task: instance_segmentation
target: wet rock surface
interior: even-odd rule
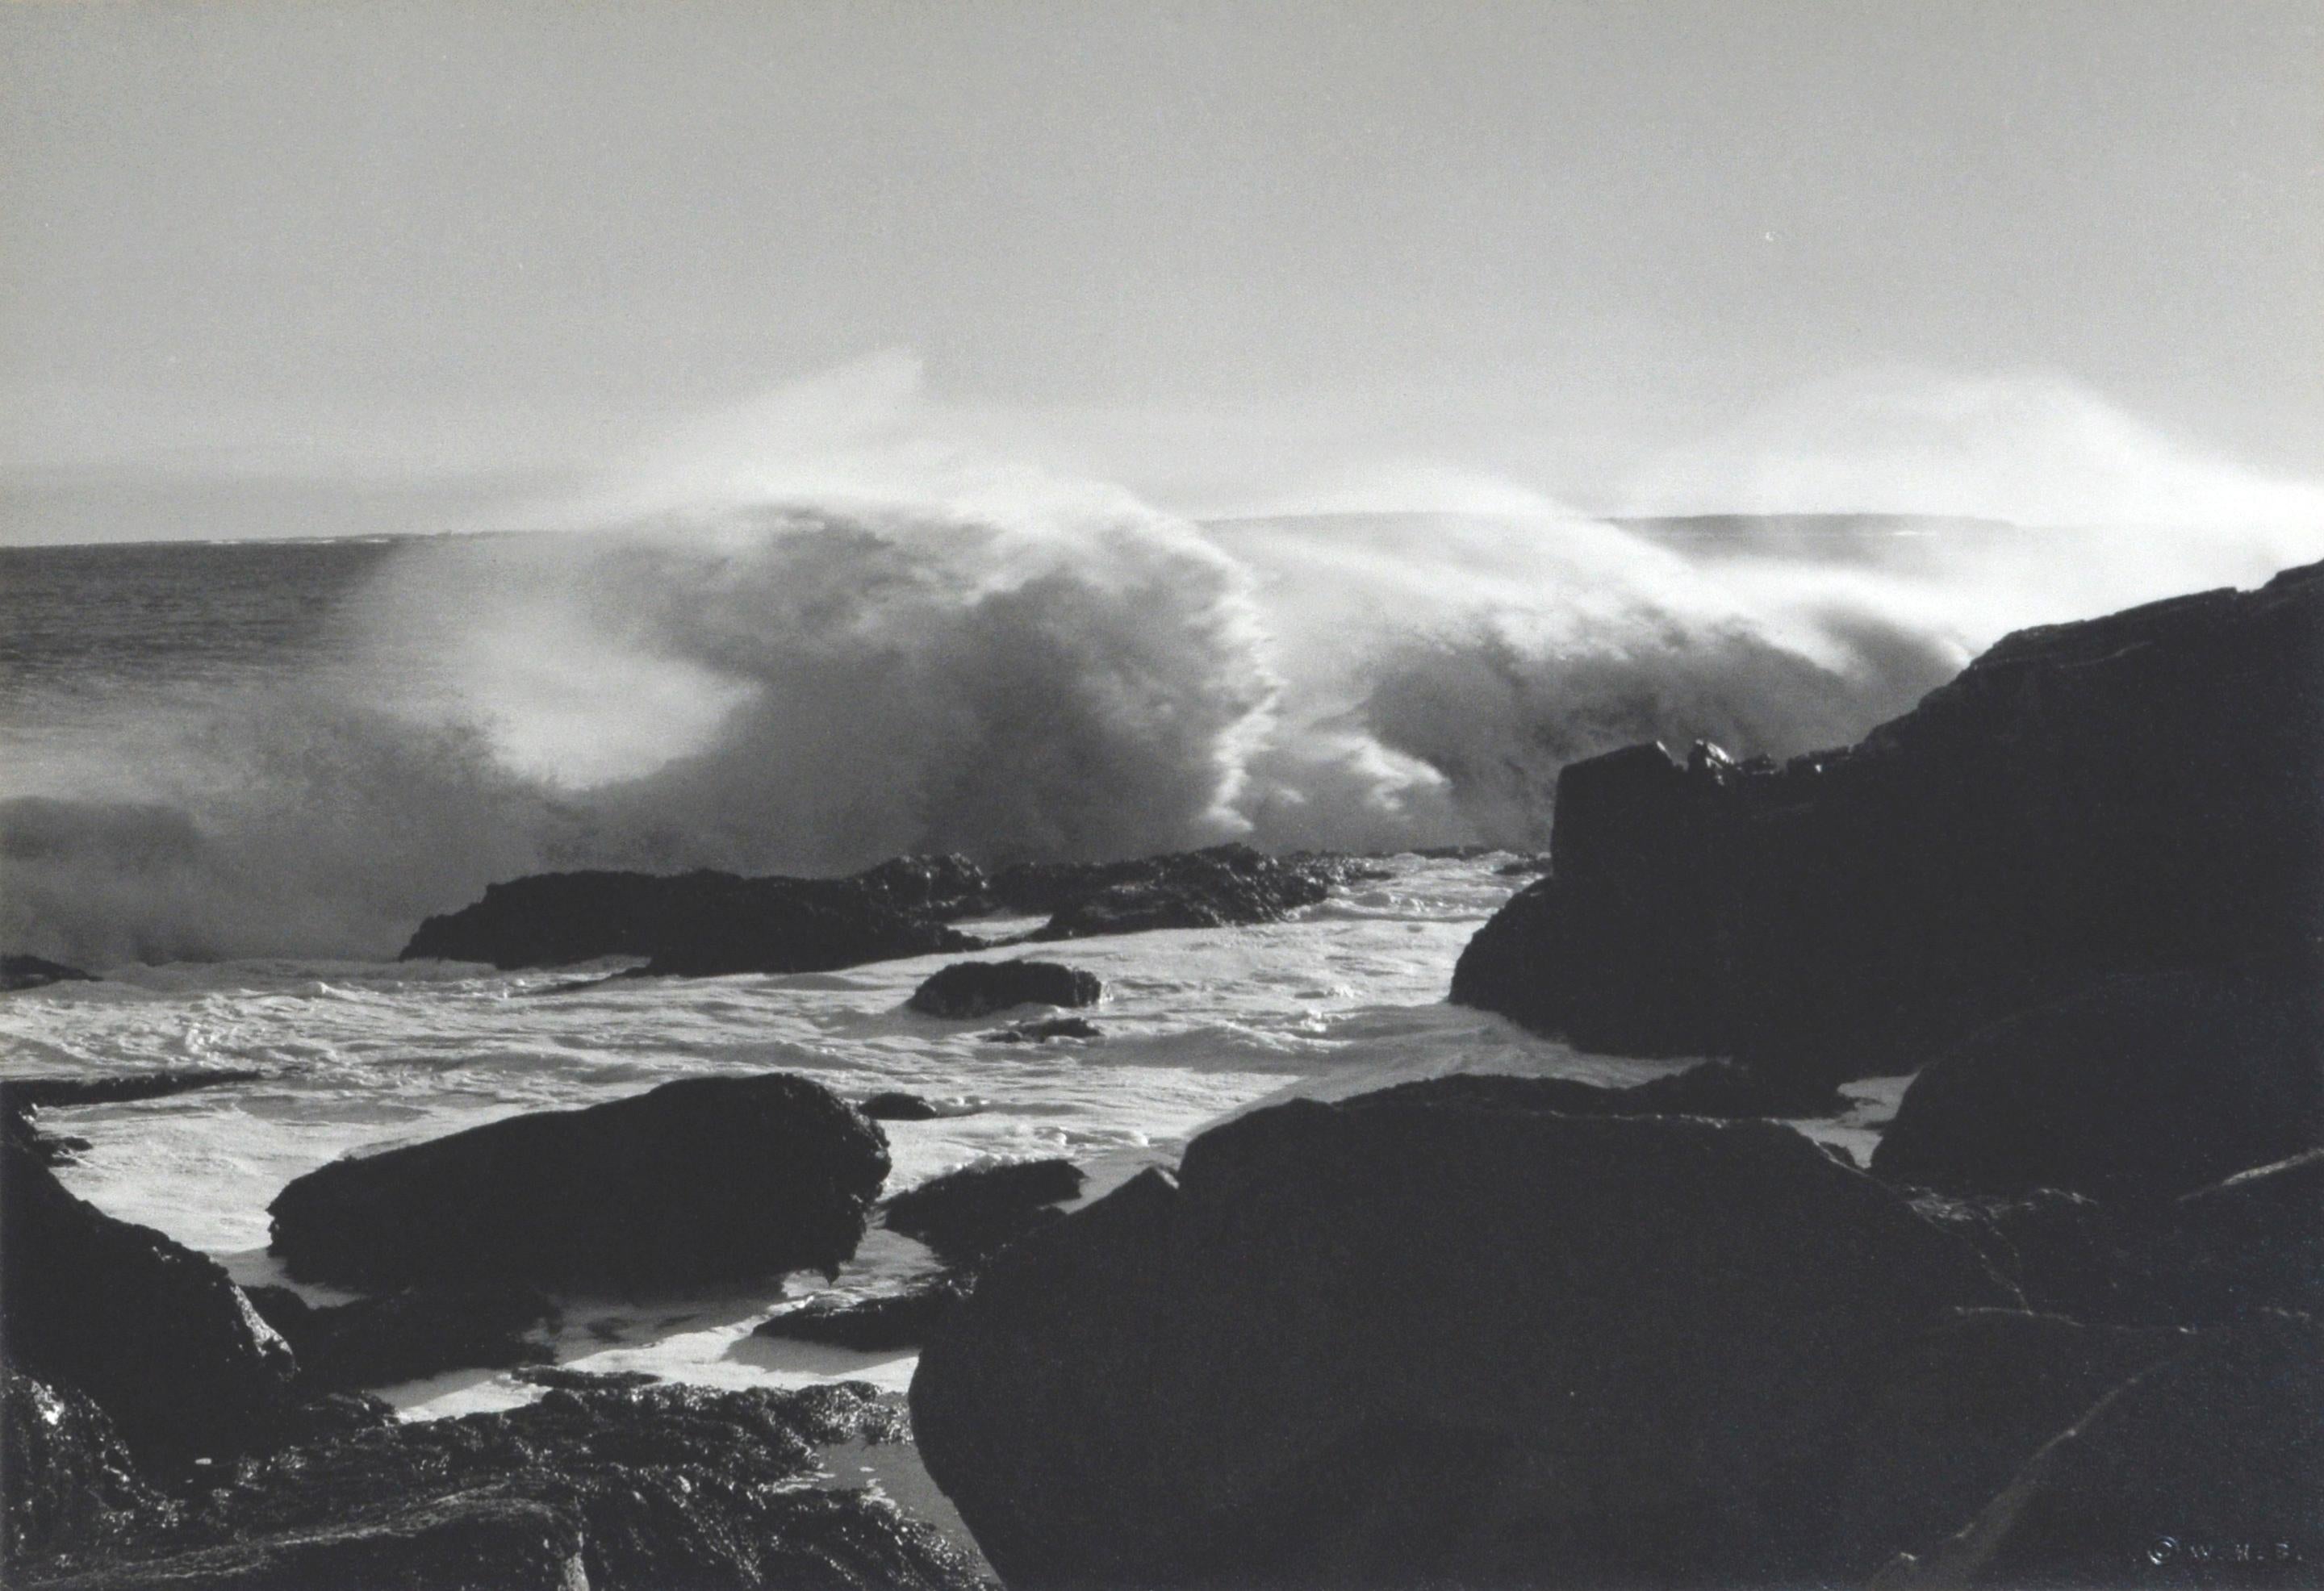
[[[949,1263],[979,1262],[1009,1243],[1059,1217],[1054,1206],[1080,1197],[1084,1174],[1067,1159],[1044,1160],[972,1166],[944,1174],[890,1199],[884,1208],[884,1224],[891,1230],[919,1240]]]
[[[84,1393],[58,1389],[10,1370],[0,1391],[0,1489],[5,1489],[5,1508],[0,1511],[0,1570],[36,1559],[75,1540],[94,1537],[132,1513],[160,1511],[163,1499],[143,1479],[109,1419]]]
[[[1568,766],[1559,779],[1550,876],[1522,890],[1473,939],[1454,971],[1452,996],[1593,1049],[1623,1053],[1729,1053],[1832,1077],[1906,1069],[1988,1024],[2114,975],[2298,957],[2324,933],[2324,565],[2287,571],[2255,592],[2209,592],[2008,637],[1904,716],[1876,729],[1858,746],[1766,766],[1742,765],[1700,745],[1683,767],[1650,745]]]
[[[1830,1494],[1844,1472],[1864,1392],[1898,1351],[1952,1308],[2015,1302],[1967,1243],[1924,1222],[1896,1195],[1775,1124],[1576,1117],[1386,1097],[1333,1105],[1302,1101],[1251,1113],[1195,1139],[1176,1181],[1154,1172],[1007,1249],[923,1352],[911,1402],[926,1461],[1010,1585],[1622,1584],[1805,1581],[1831,1565]]]
[[[337,1161],[291,1182],[272,1202],[273,1251],[295,1277],[374,1291],[423,1284],[506,1284],[626,1293],[761,1278],[800,1268],[831,1271],[854,1253],[890,1164],[881,1130],[819,1084],[779,1074],[684,1079],[632,1098],[576,1110],[528,1114],[359,1159]]]
[[[688,1387],[555,1392],[523,1410],[387,1428],[287,1450],[244,1467],[174,1518],[39,1566],[24,1583],[46,1586],[477,1587],[589,1586],[595,1591],[741,1591],[766,1587],[966,1587],[979,1579],[963,1553],[933,1531],[865,1492],[831,1487],[816,1451],[821,1444],[902,1438],[896,1412],[859,1383],[793,1393],[720,1393]]]
[[[922,982],[907,1002],[912,1010],[946,1019],[973,1019],[1023,1005],[1038,1004],[1071,1009],[1096,1005],[1103,994],[1102,983],[1093,973],[1057,963],[1028,960],[959,962],[944,968]]]

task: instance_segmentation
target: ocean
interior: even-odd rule
[[[792,509],[583,534],[0,549],[0,943],[107,975],[0,998],[0,1076],[254,1067],[263,1080],[161,1099],[52,1112],[51,1126],[92,1144],[64,1180],[103,1208],[213,1254],[244,1282],[281,1281],[266,1254],[266,1203],[289,1179],[339,1155],[435,1136],[516,1112],[589,1104],[703,1071],[797,1071],[853,1098],[902,1089],[942,1102],[939,1119],[889,1124],[897,1190],[977,1160],[1070,1155],[1102,1193],[1224,1116],[1293,1092],[1337,1095],[1460,1069],[1637,1081],[1674,1065],[1586,1055],[1443,1000],[1462,945],[1522,880],[1501,867],[1546,841],[1547,794],[1564,761],[1649,736],[1782,754],[1850,740],[1913,702],[2006,628],[2246,575],[2279,549],[2220,542],[2094,564],[2089,541],[1984,525],[1879,520],[1656,522],[1344,515],[1199,527],[1113,505],[1073,504],[1014,517],[954,509]],[[552,994],[575,974],[394,960],[422,915],[463,906],[493,880],[565,865],[839,873],[905,851],[962,851],[983,861],[1139,854],[1226,840],[1379,852],[1387,874],[1270,926],[1076,941],[1061,956],[1104,979],[1099,1040],[1004,1046],[902,1006],[942,957],[812,975],[640,980]],[[800,1277],[733,1296],[568,1302],[558,1347],[567,1362],[733,1385],[859,1375],[900,1388],[915,1361],[754,1338],[753,1325],[825,1284]],[[466,1372],[384,1392],[414,1417],[507,1405],[538,1394],[501,1373]],[[877,1292],[930,1266],[917,1244],[877,1231],[835,1287]],[[1877,1079],[1819,1136],[1866,1152],[1903,1084]]]

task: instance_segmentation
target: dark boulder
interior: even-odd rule
[[[31,954],[0,953],[0,992],[10,992],[42,987],[63,981],[94,981],[96,975]]]
[[[1001,1044],[1039,1044],[1059,1039],[1094,1040],[1103,1037],[1103,1030],[1083,1017],[1059,1017],[1021,1024],[981,1035],[982,1042]]]
[[[1464,1103],[1496,1108],[1544,1110],[1575,1116],[1692,1116],[1719,1119],[1757,1118],[1794,1119],[1836,1115],[1848,1108],[1849,1100],[1830,1084],[1764,1072],[1729,1061],[1711,1061],[1635,1085],[1611,1086],[1563,1078],[1456,1073],[1397,1085],[1360,1098],[1417,1103]]]
[[[2211,592],[2011,636],[1858,746],[1773,765],[1741,764],[1699,745],[1683,768],[1649,745],[1567,766],[1558,782],[1550,876],[1521,891],[1475,936],[1454,971],[1452,997],[1602,1052],[1734,1054],[1831,1076],[1908,1070],[1953,1039],[2113,974],[2296,957],[2324,934],[2324,565],[2282,573],[2257,592]]]
[[[936,1105],[921,1097],[900,1091],[890,1091],[875,1095],[862,1101],[858,1108],[863,1116],[874,1121],[896,1120],[915,1121],[939,1118],[944,1113]]]
[[[1921,1556],[1900,1558],[1874,1582],[1885,1591],[1941,1587],[2058,1586],[2313,1586],[2324,1558],[2324,1347],[2314,1321],[2280,1316],[2196,1346],[2125,1383],[2038,1451],[1959,1534]]]
[[[1070,1008],[1096,1005],[1102,995],[1102,983],[1093,973],[1057,963],[1024,960],[994,962],[974,961],[950,964],[923,981],[907,1002],[912,1010],[953,1020],[980,1017],[1022,1005],[1038,1004]]]
[[[1837,1556],[1851,1583],[1868,1577],[1899,1552],[1923,1554],[1966,1524],[2049,1441],[2134,1376],[2188,1348],[2195,1334],[2175,1329],[2094,1326],[2053,1315],[1978,1309],[1952,1315],[1908,1345],[1881,1378],[1863,1409],[1862,1430],[1845,1480],[1833,1499],[1839,1511]]]
[[[861,1298],[822,1297],[773,1316],[757,1327],[753,1335],[838,1347],[862,1352],[880,1352],[914,1348],[923,1345],[974,1284],[972,1274],[954,1272],[913,1283],[896,1292]]]
[[[323,1391],[347,1391],[392,1385],[461,1367],[503,1368],[553,1360],[551,1347],[530,1333],[554,1317],[556,1308],[546,1295],[521,1285],[484,1285],[442,1289],[421,1288],[335,1306],[314,1307],[290,1288],[263,1286],[245,1290],[259,1314],[290,1344],[306,1384]]]
[[[0,1392],[0,1572],[88,1540],[135,1513],[160,1510],[162,1499],[143,1478],[108,1418],[85,1393],[56,1388],[10,1371]]]
[[[921,1241],[948,1262],[976,1261],[1058,1216],[1053,1206],[1079,1198],[1084,1180],[1080,1169],[1064,1158],[969,1166],[933,1179],[887,1200],[884,1223],[890,1229]]]
[[[865,1491],[825,1486],[817,1446],[839,1441],[904,1439],[896,1413],[859,1384],[791,1393],[720,1393],[678,1386],[554,1393],[518,1411],[398,1426],[302,1448],[244,1467],[188,1517],[111,1549],[101,1561],[65,1560],[26,1577],[27,1585],[53,1587],[192,1586],[242,1591],[540,1588],[544,1591],[737,1591],[967,1587],[979,1583],[968,1558],[933,1530]]]
[[[529,1365],[512,1370],[512,1380],[554,1390],[589,1392],[609,1390],[630,1390],[659,1384],[664,1378],[651,1373],[641,1371],[591,1371],[558,1365]]]
[[[1871,1162],[1877,1175],[1954,1191],[2014,1191],[2034,1187],[2066,1189],[2108,1200],[2162,1202],[2251,1167],[2324,1145],[2324,979],[2192,971],[2116,979],[1988,1027],[1952,1047],[1921,1071],[1907,1090]]]
[[[2180,1198],[2167,1214],[2160,1247],[2172,1274],[2183,1279],[2182,1296],[2211,1304],[2222,1315],[2257,1309],[2282,1309],[2324,1317],[2324,1150],[2317,1150],[2246,1172]]]
[[[643,956],[647,973],[698,976],[831,970],[874,961],[977,948],[976,942],[945,926],[945,919],[982,902],[983,874],[964,858],[899,858],[844,878],[745,878],[710,870],[671,876],[604,870],[536,875],[490,886],[481,900],[463,910],[426,919],[401,953],[402,958],[482,961],[502,968],[561,965],[608,956]]]
[[[204,1458],[224,1459],[272,1444],[295,1401],[293,1356],[217,1263],[154,1230],[113,1219],[65,1190],[47,1167],[14,1151],[0,1155],[0,1349],[9,1368],[59,1389],[83,1392],[104,1410],[140,1463],[172,1474]]]
[[[1966,1244],[1923,1221],[1894,1193],[1775,1124],[1585,1117],[1378,1097],[1331,1105],[1302,1100],[1251,1113],[1194,1139],[1176,1181],[1155,1171],[1004,1251],[923,1353],[912,1390],[913,1419],[928,1467],[1010,1585],[1582,1585],[1808,1581],[1825,1567],[1831,1503],[1866,1388],[1895,1351],[1950,1308],[2011,1301]]]
[[[522,1115],[430,1141],[330,1163],[291,1182],[272,1202],[272,1250],[298,1279],[383,1291],[420,1284],[525,1283],[553,1289],[642,1292],[760,1278],[802,1267],[831,1271],[854,1253],[890,1164],[884,1135],[836,1096],[802,1077],[770,1075],[683,1079],[638,1096],[582,1109]]]
[[[1275,858],[1241,845],[1225,845],[1207,850],[1099,864],[1018,864],[993,876],[991,896],[1012,909],[1049,911],[1052,920],[1030,937],[1038,942],[1165,929],[1257,924],[1279,921],[1293,910],[1323,901],[1356,867],[1344,857]]]

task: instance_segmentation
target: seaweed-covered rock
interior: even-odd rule
[[[647,973],[696,976],[830,970],[874,961],[977,948],[975,942],[945,926],[945,920],[982,904],[983,874],[959,857],[899,858],[844,878],[746,878],[710,870],[669,876],[593,870],[537,875],[489,886],[481,900],[459,911],[426,919],[402,952],[402,958],[484,961],[501,968],[553,966],[611,956],[644,956]]]
[[[922,982],[907,1002],[913,1011],[950,1019],[975,1018],[1029,1003],[1072,1008],[1096,1005],[1103,988],[1094,974],[1057,963],[1027,960],[970,961],[948,965]]]
[[[183,1470],[198,1458],[226,1458],[272,1444],[296,1398],[293,1356],[217,1263],[155,1230],[113,1219],[64,1189],[46,1167],[12,1150],[0,1155],[0,1347],[9,1368],[62,1390],[76,1390],[96,1400],[140,1462],[168,1473]]]
[[[2014,1301],[1966,1244],[1924,1222],[1895,1194],[1782,1126],[1669,1118],[1594,1118],[1380,1097],[1331,1105],[1301,1100],[1245,1115],[1194,1140],[1176,1181],[1152,1172],[1002,1252],[924,1351],[912,1388],[913,1418],[927,1466],[1012,1587],[1086,1585],[1576,1585],[1808,1582],[1830,1566],[1828,1525],[1865,1391],[1895,1353],[1950,1308]]]
[[[1453,973],[1452,997],[1598,1050],[1636,1053],[1727,1053],[1830,1076],[1905,1070],[1978,1027],[2114,974],[2296,957],[2324,934],[2324,564],[2283,572],[2256,592],[2216,591],[2013,635],[1856,747],[1755,767],[1699,744],[1683,767],[1649,745],[1567,766],[1559,777],[1549,877],[1518,892],[1475,936]]]
[[[684,1386],[550,1393],[538,1403],[511,1412],[396,1426],[296,1449],[244,1467],[186,1519],[113,1548],[100,1562],[58,1562],[26,1583],[49,1587],[193,1586],[207,1591],[281,1591],[542,1587],[544,1591],[761,1591],[764,1588],[963,1588],[978,1583],[970,1559],[932,1529],[862,1490],[820,1487],[818,1443],[900,1439],[899,1424],[870,1387],[853,1384],[796,1393],[720,1393]]]
[[[511,1284],[482,1284],[466,1287],[415,1289],[335,1306],[313,1307],[291,1289],[264,1285],[245,1290],[254,1309],[292,1346],[304,1382],[321,1390],[342,1391],[386,1386],[465,1367],[503,1368],[549,1361],[554,1350],[530,1333],[556,1314],[552,1301],[534,1289]]]
[[[881,1130],[819,1084],[788,1074],[682,1079],[638,1096],[582,1109],[528,1114],[362,1158],[337,1161],[291,1182],[272,1203],[273,1251],[297,1278],[382,1291],[419,1284],[527,1283],[546,1288],[640,1292],[764,1277],[797,1268],[832,1270],[854,1253],[890,1164]]]
[[[975,1261],[1059,1216],[1054,1206],[1079,1197],[1084,1182],[1083,1172],[1064,1158],[969,1166],[940,1176],[888,1200],[884,1222],[890,1229],[922,1241],[948,1262]]]
[[[2303,968],[2291,976],[2193,971],[2116,979],[1988,1027],[1947,1051],[1914,1078],[1871,1161],[1882,1177],[1956,1191],[2010,1192],[2042,1186],[2116,1200],[2162,1202],[2241,1171],[2324,1145],[2324,973]]]

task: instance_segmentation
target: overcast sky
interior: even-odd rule
[[[2301,503],[2324,450],[2324,0],[1611,4],[366,4],[11,6],[0,14],[0,456],[7,538],[321,533],[486,521],[692,425],[870,362],[922,422],[1123,482],[1167,508],[1212,513],[1484,475],[1594,507],[1948,507],[1934,463],[1960,462],[1959,508],[2071,513],[2079,476],[2024,487],[2051,457],[2138,454],[2103,490],[2128,499],[2181,476]]]

